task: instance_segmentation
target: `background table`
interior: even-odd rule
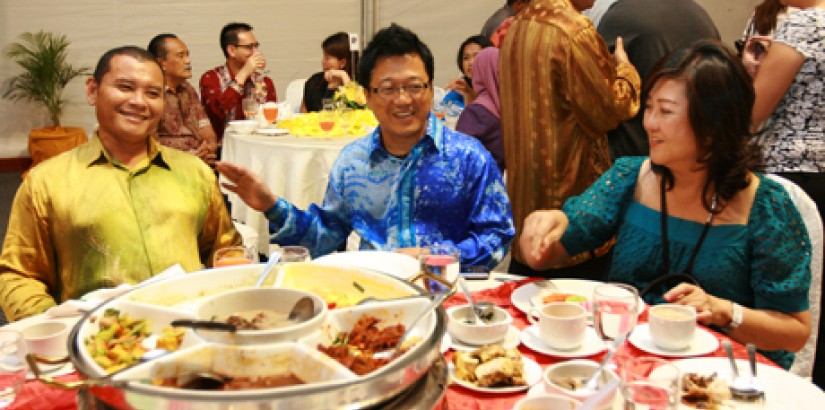
[[[342,148],[355,139],[346,137],[328,138],[286,136],[267,136],[255,134],[243,135],[227,130],[224,136],[222,152],[222,161],[240,165],[259,175],[266,183],[274,194],[287,200],[299,208],[306,209],[312,203],[321,204],[328,182],[329,171]],[[235,194],[225,191],[228,195],[233,219],[243,223],[255,230],[258,234],[258,252],[269,254],[269,240],[268,223],[262,213],[250,208]]]

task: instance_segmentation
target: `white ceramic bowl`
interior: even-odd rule
[[[578,400],[583,402],[596,393],[586,393],[578,391],[569,390],[555,383],[554,380],[558,378],[568,377],[572,377],[586,381],[589,379],[598,367],[599,363],[590,360],[580,359],[576,359],[558,363],[550,366],[545,369],[543,380],[546,391]],[[605,368],[603,378],[601,385],[605,385],[619,380],[618,376],[614,371]],[[615,392],[603,400],[596,408],[599,409],[608,409],[612,407],[615,397]]]
[[[242,134],[250,134],[258,128],[259,124],[258,120],[234,120],[229,122],[229,128],[233,131]]]
[[[67,356],[67,339],[70,328],[66,323],[59,321],[45,321],[28,326],[21,330],[28,352],[46,356],[64,357]]]
[[[514,404],[513,410],[569,410],[578,407],[581,403],[578,401],[565,396],[554,394],[540,394],[540,395],[524,397]]]
[[[258,344],[283,341],[294,341],[320,328],[326,316],[328,311],[326,302],[319,296],[305,291],[286,288],[246,288],[226,292],[206,299],[198,307],[196,315],[199,320],[211,320],[216,317],[225,317],[235,313],[259,309],[271,310],[277,312],[288,313],[299,299],[305,296],[312,297],[314,305],[314,316],[303,322],[279,328],[258,330],[239,330],[235,333],[220,331],[196,330],[196,334],[206,340],[221,343],[245,345],[250,344]]]
[[[470,320],[472,313],[470,305],[451,306],[447,311],[448,321],[448,330],[451,335],[462,342],[475,345],[485,345],[500,342],[504,339],[513,320],[507,311],[499,307],[494,307],[494,312],[493,319],[489,322],[482,323],[476,320],[476,324],[471,324]]]

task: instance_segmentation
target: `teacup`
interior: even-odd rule
[[[655,345],[664,350],[674,351],[687,349],[694,338],[696,326],[696,312],[693,307],[674,304],[661,304],[652,307],[649,312],[649,327],[652,340]]]
[[[68,355],[67,348],[67,340],[69,331],[69,327],[66,323],[58,321],[47,321],[31,325],[21,330],[26,346],[28,352],[46,356],[64,357]]]
[[[553,302],[538,308],[532,308],[527,316],[531,323],[537,326],[541,340],[551,348],[559,350],[571,350],[580,347],[584,340],[588,315],[586,309],[579,304],[567,302]],[[538,317],[537,321],[534,316]]]

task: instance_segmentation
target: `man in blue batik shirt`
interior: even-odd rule
[[[411,31],[394,24],[377,33],[362,55],[359,66],[359,82],[365,85],[368,105],[378,120],[379,126],[374,132],[347,145],[339,155],[331,171],[323,206],[311,205],[306,212],[275,196],[258,176],[241,167],[221,162],[215,167],[231,182],[223,185],[237,194],[252,208],[264,212],[270,222],[271,242],[283,245],[305,245],[315,257],[335,251],[344,243],[352,230],[361,236],[361,249],[395,250],[417,256],[422,248],[435,244],[452,244],[460,249],[462,265],[492,268],[503,258],[514,235],[510,204],[496,163],[484,147],[475,139],[446,128],[431,113],[434,66],[432,54],[426,45]]]

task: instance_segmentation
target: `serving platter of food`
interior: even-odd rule
[[[380,361],[366,360],[379,350],[394,348],[406,328],[430,303],[429,297],[394,299],[424,293],[418,286],[391,276],[371,271],[303,263],[285,265],[278,271],[275,289],[251,289],[262,265],[245,265],[200,271],[139,287],[103,303],[78,322],[70,336],[70,358],[97,399],[114,408],[164,408],[180,405],[196,409],[216,409],[228,403],[247,403],[253,407],[263,405],[279,409],[323,407],[374,406],[396,399],[415,386],[427,383],[446,387],[446,369],[430,369],[443,360],[439,350],[447,326],[443,309],[436,310],[414,325],[402,345],[400,354]],[[279,319],[275,328],[240,328],[222,338],[211,337],[202,329],[187,329],[170,326],[179,320],[222,324],[254,322],[249,317],[278,314],[295,303],[287,297],[260,298],[262,302],[273,300],[261,312],[251,311],[249,305],[225,296],[247,290],[270,291],[313,295],[313,315],[302,323],[293,323]],[[239,336],[267,333],[280,333],[277,339]],[[235,300],[218,307],[202,308],[221,300]],[[369,303],[357,305],[364,298],[375,298]]]

